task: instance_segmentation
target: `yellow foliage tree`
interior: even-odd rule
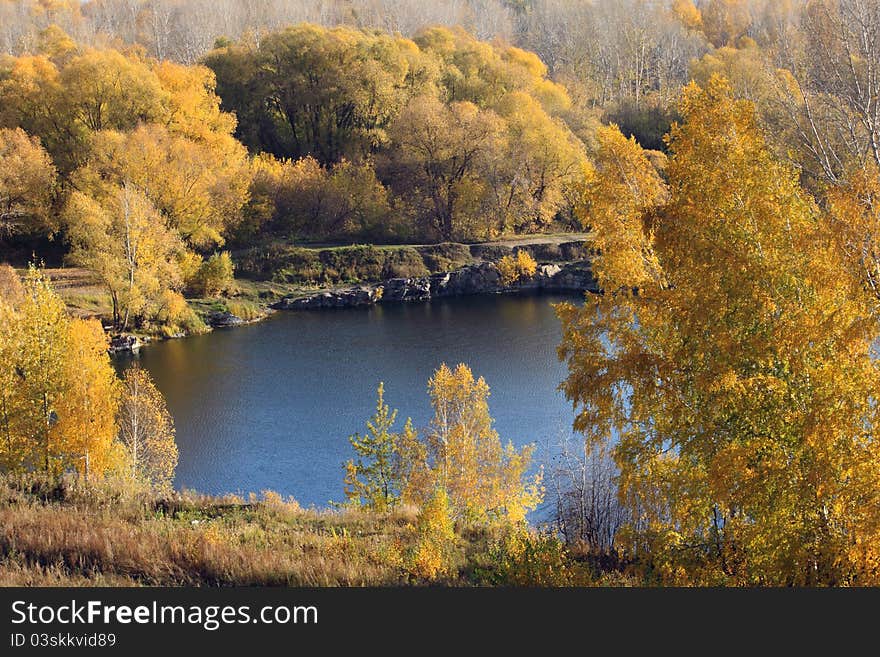
[[[599,127],[596,132],[597,148],[593,158],[595,169],[588,169],[582,197],[575,211],[583,225],[595,231],[593,245],[603,256],[594,263],[595,273],[608,291],[615,292],[622,288],[638,288],[653,282],[658,284],[661,274],[653,247],[652,211],[664,201],[666,194],[665,185],[645,152],[632,137],[627,139],[615,125]]]
[[[78,189],[94,195],[109,183],[118,185],[131,184],[141,191],[165,219],[165,223],[193,247],[204,248],[223,243],[225,233],[239,218],[248,196],[250,172],[244,148],[230,138],[217,138],[209,142],[197,141],[178,135],[160,125],[143,125],[129,133],[108,131],[92,135],[87,163],[77,171],[74,177]]]
[[[429,392],[434,410],[430,432],[426,437],[426,459],[431,468],[430,486],[420,491],[407,490],[403,498],[427,501],[438,485],[448,492],[454,518],[480,523],[507,521],[515,523],[523,520],[528,512],[537,507],[543,496],[540,474],[528,478],[534,446],[527,446],[518,451],[509,443],[505,448],[493,427],[488,405],[489,387],[483,379],[475,379],[470,369],[463,363],[453,370],[444,364],[434,374],[429,383]],[[410,486],[420,481],[424,484],[425,478],[410,479]]]
[[[48,155],[42,147],[38,139],[29,137],[22,129],[0,129],[0,234],[24,233],[28,234],[53,233],[58,227],[53,219],[51,208],[56,180],[56,171]]]
[[[64,453],[75,468],[88,479],[99,478],[120,466],[122,455],[116,440],[116,417],[118,398],[118,382],[108,354],[108,339],[100,323],[96,320],[71,319],[69,326],[69,349],[65,356],[65,375],[67,390],[56,405],[58,421],[53,430],[59,438],[58,450]]]
[[[699,9],[695,6],[692,0],[673,0],[671,7],[672,11],[676,17],[684,26],[690,30],[697,30],[702,28],[702,16]]]
[[[866,289],[875,300],[875,315],[880,311],[880,261],[880,171],[874,163],[868,162],[863,167],[853,170],[845,180],[829,189],[828,195],[832,232],[844,262],[848,264],[853,275],[862,280]]]
[[[748,0],[709,0],[701,10],[702,28],[708,40],[717,47],[733,45],[739,37],[745,33],[751,23],[752,19]]]
[[[450,500],[445,488],[439,486],[433,492],[427,502],[420,511],[417,521],[417,539],[412,560],[412,572],[418,576],[427,579],[433,579],[449,573],[451,569],[451,552],[455,539],[454,526],[452,521]]]
[[[71,259],[96,273],[110,292],[113,308],[114,324],[125,331],[131,320],[155,319],[167,304],[167,292],[179,289],[183,283],[177,257],[183,247],[176,233],[168,228],[150,200],[132,184],[125,183],[118,187],[101,187],[98,194],[90,197],[79,190],[70,195],[67,211],[68,234],[72,245]]]
[[[37,469],[54,475],[72,468],[90,476],[99,476],[118,463],[118,451],[115,445],[116,378],[107,354],[107,340],[100,325],[94,321],[70,320],[63,304],[40,271],[32,267],[25,280],[23,297],[15,306],[0,298],[0,447],[0,462],[8,470]]]
[[[62,453],[57,438],[58,406],[69,387],[65,359],[70,346],[69,323],[64,303],[53,291],[40,271],[31,266],[25,281],[25,297],[17,310],[18,317],[10,336],[15,346],[16,356],[3,365],[14,373],[14,383],[11,393],[17,397],[18,414],[15,418],[17,440],[13,441],[14,453],[10,456],[17,461],[17,465],[55,473],[60,470]]]
[[[645,281],[642,253],[649,233],[633,233],[618,255],[603,251],[602,258],[631,258],[634,264],[611,269],[614,280],[604,280],[608,267],[596,269],[605,293],[579,308],[564,303],[559,310],[565,328],[560,354],[571,371],[563,389],[579,410],[575,424],[592,444],[609,444],[619,468],[619,493],[634,518],[618,545],[664,582],[747,584],[876,584],[880,550],[880,443],[876,440],[878,369],[870,354],[877,330],[855,282],[835,255],[834,243],[819,212],[800,187],[795,171],[773,157],[757,126],[753,104],[733,100],[727,82],[713,77],[705,89],[689,85],[682,101],[683,124],[672,130],[668,201],[657,211],[653,251],[663,276]],[[644,209],[633,205],[632,225],[644,225]],[[639,295],[612,291],[639,286]]]
[[[118,410],[119,440],[124,449],[132,476],[148,483],[159,490],[166,490],[171,486],[178,459],[173,420],[167,409],[164,399],[147,372],[136,366],[125,371],[122,381],[122,392]]]

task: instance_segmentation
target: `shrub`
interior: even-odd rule
[[[225,252],[216,253],[202,263],[197,272],[193,282],[193,289],[199,296],[208,297],[216,297],[234,290],[234,266],[230,254]]]
[[[488,553],[488,562],[486,567],[477,569],[475,573],[477,583],[482,584],[509,586],[546,586],[553,587],[579,585],[590,582],[590,573],[584,569],[576,569],[569,553],[562,541],[552,534],[530,531],[527,527],[515,526],[503,529],[501,535],[490,543]]]
[[[262,312],[259,306],[253,303],[247,301],[233,300],[228,300],[225,305],[228,312],[246,321],[252,321],[262,316]]]
[[[502,283],[506,286],[512,285],[526,278],[534,275],[537,270],[537,264],[533,257],[525,250],[518,250],[515,256],[505,256],[496,265],[501,276]]]
[[[431,273],[445,272],[468,264],[472,261],[471,252],[467,245],[456,243],[442,243],[434,245],[419,247],[418,250],[422,257],[425,265]]]
[[[439,486],[420,512],[417,521],[418,538],[412,557],[410,570],[414,575],[426,579],[433,579],[450,573],[452,568],[452,550],[454,546],[455,536],[450,510],[450,501],[445,488]]]

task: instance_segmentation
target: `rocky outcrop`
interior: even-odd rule
[[[540,288],[547,291],[574,292],[599,292],[598,285],[588,261],[583,261],[562,265],[544,265],[540,267],[537,276]],[[557,268],[554,272],[553,268]]]
[[[350,288],[335,290],[325,291],[312,295],[298,298],[286,297],[272,306],[274,309],[287,310],[333,308],[362,307],[372,305],[378,301],[382,294],[381,286],[357,286]]]
[[[431,281],[432,276],[425,277],[403,278],[397,278],[389,280],[383,283],[381,297],[384,302],[399,302],[422,301],[432,298]]]
[[[111,335],[110,344],[108,351],[111,353],[138,353],[141,347],[149,340],[143,339],[135,335],[127,334]]]
[[[206,319],[207,324],[213,328],[222,328],[239,326],[246,323],[245,320],[229,312],[212,312]]]
[[[510,286],[503,286],[499,272],[494,263],[488,262],[467,266],[448,272],[419,277],[391,279],[380,284],[325,291],[302,297],[287,297],[272,306],[276,309],[288,310],[307,309],[364,307],[379,303],[408,302],[424,301],[435,298],[528,291],[556,291],[575,292],[598,291],[588,261],[563,264],[544,264],[539,266],[534,276]]]

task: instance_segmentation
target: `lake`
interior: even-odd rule
[[[537,460],[543,460],[562,437],[571,435],[572,407],[556,389],[567,373],[555,354],[562,333],[552,303],[577,297],[492,295],[435,300],[423,303],[378,305],[368,309],[280,312],[262,323],[151,345],[137,356],[119,360],[120,368],[136,360],[151,373],[175,420],[180,457],[174,486],[212,494],[257,492],[267,489],[294,496],[302,505],[323,507],[344,499],[342,463],[353,456],[347,436],[365,430],[365,422],[374,412],[377,384],[384,380],[386,402],[399,410],[399,426],[410,415],[418,428],[428,425],[431,415],[426,382],[440,363],[468,363],[476,376],[483,376],[491,388],[490,409],[502,439],[518,445],[538,443]]]

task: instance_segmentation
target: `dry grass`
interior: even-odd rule
[[[170,499],[153,499],[141,494],[117,497],[72,489],[36,491],[7,480],[0,489],[0,585],[200,585],[383,586],[407,583],[408,576],[399,556],[413,536],[413,515],[408,511],[384,517],[366,513],[303,510],[294,502],[285,502],[272,495],[257,502],[181,495]]]
[[[89,318],[93,317],[106,318],[112,313],[112,306],[109,294],[106,289],[92,272],[82,268],[72,267],[63,268],[48,268],[44,270],[51,282],[54,289],[64,301],[73,315],[82,318]],[[25,270],[19,270],[22,275]]]
[[[441,579],[429,582],[413,574],[412,559],[418,539],[416,509],[404,508],[388,515],[355,510],[311,510],[269,491],[246,500],[233,496],[222,498],[186,493],[160,497],[127,484],[108,482],[99,487],[79,485],[75,480],[52,482],[30,476],[0,478],[0,586],[389,586],[435,584],[450,586],[484,585],[549,586],[633,584],[633,579],[616,572],[603,573],[550,538],[521,533],[514,543],[525,549],[509,551],[510,528],[457,527],[450,564]]]

